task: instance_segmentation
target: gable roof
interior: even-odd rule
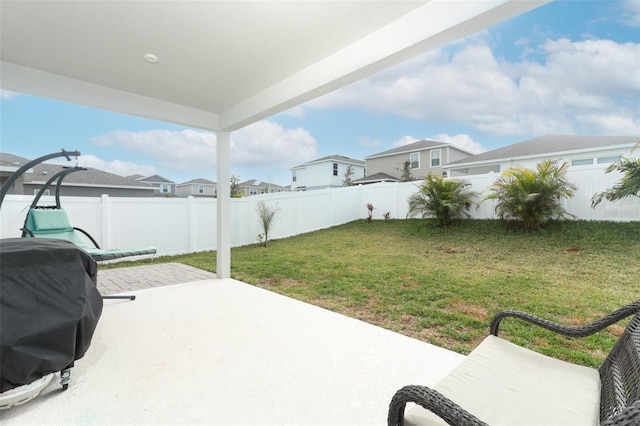
[[[442,167],[446,168],[475,163],[482,163],[495,162],[503,160],[512,160],[554,154],[585,152],[606,148],[627,147],[632,147],[640,141],[640,137],[628,136],[592,136],[570,135],[545,135],[465,158],[448,164]]]
[[[207,179],[201,178],[197,178],[189,181],[178,184],[175,186],[184,186],[193,184],[210,185],[216,185],[216,182],[211,181]]]
[[[315,164],[326,162],[338,162],[355,165],[361,166],[365,166],[365,161],[352,158],[340,155],[332,155],[328,156],[322,157],[321,158],[304,163],[298,166],[292,167],[290,170],[303,167],[310,165]]]
[[[86,168],[86,170],[75,172],[68,175],[64,178],[62,185],[67,186],[115,187],[138,189],[146,189],[153,190],[151,186],[141,182],[97,169],[91,168]],[[26,173],[22,176],[24,184],[43,184],[66,166],[56,164],[40,163],[32,168],[32,173]],[[0,153],[1,164],[8,164],[19,167],[29,162],[28,159],[7,153]]]
[[[285,187],[278,185],[278,184],[266,182],[255,179],[251,179],[240,183],[237,185],[240,187],[252,187],[269,188],[269,187],[273,189],[284,189]]]
[[[380,182],[398,182],[401,180],[385,173],[379,172],[381,173],[376,173],[372,175],[367,176],[352,181],[353,185],[362,184]]]
[[[141,182],[156,183],[175,183],[175,182],[156,174],[156,175],[149,176],[142,178],[136,179],[136,180]]]
[[[453,148],[468,154],[472,154],[472,153],[460,147],[447,143],[428,140],[421,140],[416,142],[367,156],[364,160],[406,153],[408,153],[430,149],[446,147]]]

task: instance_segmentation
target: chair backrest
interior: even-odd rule
[[[67,240],[84,249],[93,247],[87,243],[77,232],[70,223],[68,216],[65,210],[61,209],[49,209],[31,208],[28,213],[25,228],[29,230],[35,237],[50,238]]]
[[[600,416],[601,422],[613,419],[618,415],[622,416],[624,411],[632,406],[638,407],[640,399],[640,312],[632,319],[606,359],[598,369],[601,377],[601,393]],[[617,424],[620,422],[614,421],[610,424]],[[619,424],[636,424],[623,422]]]

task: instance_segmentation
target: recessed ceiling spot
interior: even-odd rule
[[[156,63],[160,60],[159,59],[156,55],[149,53],[148,53],[144,55],[144,58],[147,62],[152,63]]]

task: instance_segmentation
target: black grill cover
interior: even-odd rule
[[[62,370],[84,355],[89,346],[103,307],[102,299],[97,289],[97,263],[88,254],[71,243],[63,240],[39,238],[0,239],[0,392],[30,383],[48,374]]]

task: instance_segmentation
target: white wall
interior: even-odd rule
[[[331,187],[341,187],[343,183],[348,164],[337,161],[328,160],[318,163],[307,165],[300,169],[296,169],[296,182],[291,182],[292,192],[298,187],[306,187],[307,190],[313,190]],[[352,181],[364,177],[364,173],[365,167],[352,164],[353,172]],[[338,163],[338,176],[333,176],[333,164]]]
[[[155,245],[160,255],[176,254],[216,249],[216,198],[115,198],[104,196],[99,198],[77,197],[64,197],[62,201],[73,225],[84,229],[91,233],[104,248],[130,248]],[[287,192],[261,195],[231,200],[231,245],[238,246],[256,243],[261,232],[255,205],[261,201],[279,207],[280,211],[271,231],[271,239],[282,238],[334,226],[367,217],[366,202],[374,205],[373,219],[382,219],[385,212],[390,212],[391,219],[405,219],[407,212],[407,197],[418,191],[421,181],[407,183],[387,182],[371,185],[334,188],[303,192]],[[579,219],[595,220],[640,221],[640,198],[634,197],[612,203],[605,200],[595,210],[590,207],[591,196],[614,185],[620,177],[617,173],[604,174],[602,166],[571,168],[567,175],[568,179],[579,187],[576,196],[565,202],[565,208]],[[19,237],[27,209],[33,197],[22,195],[7,195],[0,212],[0,238]],[[498,175],[467,176],[474,190],[481,193],[478,202],[488,194],[488,188]],[[486,201],[470,211],[474,218],[495,218],[493,201]],[[54,197],[43,197],[41,205],[54,205]]]

